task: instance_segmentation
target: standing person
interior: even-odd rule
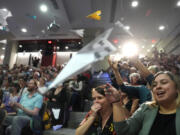
[[[152,92],[154,97],[154,101],[141,105],[141,107],[128,119],[126,119],[124,109],[121,102],[117,102],[116,104],[113,104],[113,116],[114,121],[115,129],[118,134],[119,135],[173,135],[180,135],[180,127],[179,129],[180,121],[180,83],[172,73],[168,71],[164,71],[163,73],[162,71],[157,73],[154,77],[154,79],[151,86],[152,88]],[[109,92],[114,93],[110,95],[115,98],[116,89],[111,87],[111,89],[109,89]],[[117,93],[116,96],[117,98]]]
[[[112,103],[109,102],[106,97],[104,92],[105,88],[101,86],[98,87],[93,89],[92,92],[93,104],[91,107],[91,109],[82,122],[81,122],[80,126],[76,129],[76,135],[112,135],[116,135],[112,121],[113,121],[112,107]]]
[[[63,121],[64,123],[64,119],[65,103],[67,102],[66,91],[65,87],[62,85],[60,85],[56,88],[52,88],[51,94],[50,92],[49,95],[45,96],[48,97],[49,100],[47,104],[47,107],[51,113],[52,123],[53,126],[60,124],[64,124]],[[55,114],[53,110],[59,110],[59,112],[57,116]]]
[[[14,103],[13,102],[12,107],[15,107],[17,110],[17,115],[15,116],[7,116],[4,122],[4,125],[8,126],[6,130],[6,134],[9,135],[20,135],[21,133],[22,128],[26,126],[29,123],[33,116],[37,116],[39,115],[39,111],[41,108],[43,100],[43,98],[37,91],[37,85],[35,81],[33,79],[29,81],[28,86],[28,92],[22,95],[21,100],[20,98],[20,103]]]

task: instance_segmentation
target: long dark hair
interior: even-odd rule
[[[104,96],[105,96],[104,88],[101,87],[103,86],[99,86],[93,89],[94,90],[100,94]]]

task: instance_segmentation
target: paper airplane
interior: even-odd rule
[[[101,20],[101,15],[100,17],[101,13],[101,10],[99,10],[87,16],[87,18],[90,18],[96,20]]]
[[[118,47],[111,43],[108,39],[112,36],[113,30],[117,30],[118,27],[120,31],[123,30],[124,32],[123,25],[119,22],[117,23],[116,23],[114,27],[110,28],[103,33],[99,35],[99,36],[89,43],[84,47],[75,55],[71,58],[67,64],[63,69],[58,75],[55,79],[46,90],[42,91],[39,92],[43,94],[45,93],[52,88],[60,85],[69,78],[73,76],[77,75],[91,68],[96,61],[102,60],[107,56],[112,53],[119,49],[118,48]],[[128,33],[130,32],[125,31],[125,34],[129,36],[131,36],[132,35]]]
[[[0,9],[0,25],[4,26],[8,25],[6,20],[7,18],[12,16],[11,12],[7,10],[3,9]]]

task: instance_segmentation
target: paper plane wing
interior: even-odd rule
[[[8,11],[6,11],[2,9],[0,9],[0,23],[2,26],[6,26],[7,24],[6,18],[7,20],[7,18],[12,16],[11,12],[7,10]]]
[[[87,16],[87,18],[90,18],[96,20],[101,20],[101,15],[100,17],[101,13],[101,10],[99,10]]]
[[[113,28],[110,28],[103,33],[101,34],[95,39],[88,44],[83,48],[74,56],[73,56],[67,64],[59,74],[48,88],[49,89],[50,89],[63,83],[68,78],[83,72],[84,71],[90,68],[93,64],[93,63],[98,61],[104,59],[104,57],[114,52],[118,49],[117,46],[113,45],[108,39],[111,35],[113,33],[113,29],[120,28],[122,27],[120,26],[118,22]],[[129,35],[129,33],[127,32],[125,33]]]

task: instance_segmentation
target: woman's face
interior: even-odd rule
[[[95,90],[92,90],[92,95],[93,103],[97,103],[101,105],[103,110],[103,108],[107,108],[108,106],[112,106],[111,105],[105,96],[99,93]]]
[[[177,96],[177,88],[176,90],[175,84],[168,75],[164,74],[161,74],[157,76],[154,81],[152,85],[153,85],[153,94],[155,99],[159,104],[170,103],[174,102]]]

